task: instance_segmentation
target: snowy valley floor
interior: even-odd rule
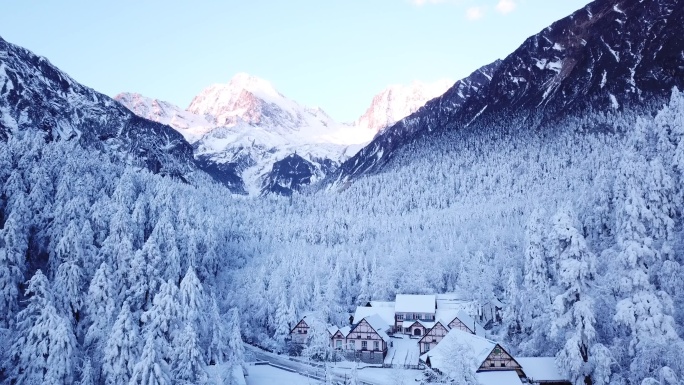
[[[307,376],[313,376],[321,378],[325,377],[324,368],[312,366],[302,362],[298,362],[284,355],[280,355],[264,351],[246,344],[247,356],[251,356],[259,362],[267,362],[276,366],[248,364],[246,381],[248,385],[289,384],[297,385],[304,384],[320,384],[321,382]],[[417,380],[423,378],[423,372],[418,370],[392,369],[360,365],[356,369],[358,380],[362,383],[372,385],[392,385],[415,384]],[[350,379],[353,375],[355,363],[343,361],[328,364],[328,369],[332,371],[336,380]]]

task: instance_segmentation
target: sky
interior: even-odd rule
[[[414,80],[430,82],[445,78],[459,80],[480,67],[510,54],[528,37],[587,4],[588,0],[280,0],[131,1],[75,1],[67,0],[47,2],[14,0],[3,3],[0,37],[43,56],[81,83],[110,96],[123,92],[136,92],[186,108],[194,96],[211,84],[228,82],[235,73],[246,72],[270,81],[279,92],[303,105],[322,108],[334,119],[345,122],[356,120],[370,104],[373,96],[392,84],[409,84]]]

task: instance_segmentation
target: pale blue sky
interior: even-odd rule
[[[414,80],[433,81],[443,78],[460,79],[481,66],[508,55],[530,35],[587,4],[589,0],[361,0],[141,1],[63,1],[46,2],[32,1],[5,1],[2,6],[0,36],[46,57],[81,83],[111,96],[123,91],[137,92],[174,103],[185,108],[196,94],[210,84],[227,82],[236,72],[246,72],[269,80],[284,95],[305,105],[321,107],[337,120],[352,121],[362,114],[374,95],[390,84],[407,84]]]

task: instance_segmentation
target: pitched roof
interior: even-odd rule
[[[367,307],[359,306],[356,310],[354,316],[354,323],[358,323],[365,318],[376,314],[380,316],[384,322],[388,325],[394,325],[394,315],[395,315],[393,307]]]
[[[556,382],[569,381],[560,372],[555,362],[555,357],[519,357],[515,359],[521,366],[527,378],[533,382],[544,382],[542,381]]]
[[[415,295],[397,294],[395,308],[395,312],[403,312],[407,313],[411,312],[416,313],[435,313],[436,307],[436,295]]]
[[[438,325],[441,325],[446,331],[446,333],[449,333],[451,329],[448,325],[442,321],[437,320],[434,324],[429,330],[427,330],[419,341],[419,343],[422,343],[425,338],[429,336],[430,336],[430,332]]]
[[[474,374],[493,350],[497,343],[491,340],[472,334],[455,329],[452,329],[435,348],[424,354],[419,358],[426,363],[429,356],[431,367],[438,369],[456,358],[453,356],[461,354],[473,357],[472,368]]]
[[[389,343],[390,339],[386,332],[390,327],[379,315],[375,314],[364,318],[368,323],[380,336],[385,342]]]
[[[340,330],[337,326],[331,326],[327,329],[331,336],[332,336]]]
[[[394,308],[395,306],[395,302],[391,301],[370,301],[371,306],[374,307],[389,307]]]
[[[463,311],[459,311],[454,319],[457,318],[465,325],[472,330],[474,329],[476,335],[484,337],[485,335],[485,329],[471,317]],[[449,323],[454,320],[453,319],[449,321]]]

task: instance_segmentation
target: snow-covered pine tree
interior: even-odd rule
[[[181,323],[180,316],[180,309],[178,299],[178,289],[172,279],[160,285],[159,291],[154,297],[151,308],[142,314],[141,321],[143,324],[143,335],[146,339],[150,336],[154,337],[155,341],[155,347],[159,352],[164,360],[170,361],[172,358],[171,349],[171,343],[179,329]]]
[[[139,340],[140,336],[138,322],[134,320],[128,302],[124,302],[110,333],[104,348],[102,367],[102,376],[106,385],[128,384],[133,374],[133,370],[137,361],[139,352]]]
[[[232,308],[228,314],[228,319],[229,319],[227,328],[228,332],[228,342],[229,354],[228,361],[233,365],[244,365],[244,348],[240,330],[240,317],[237,308]]]
[[[557,364],[574,385],[608,385],[610,379],[603,376],[610,371],[610,356],[602,355],[606,348],[597,341],[594,302],[591,292],[593,281],[597,278],[596,257],[591,251],[584,237],[575,226],[574,214],[567,208],[561,208],[553,218],[553,238],[555,245],[553,252],[558,262],[558,285],[561,292],[554,300],[555,316],[551,324],[551,335],[560,337],[565,343],[563,347],[556,355]]]
[[[309,327],[306,346],[302,352],[302,355],[312,360],[326,362],[332,356],[332,349],[330,345],[330,339],[328,330],[325,323],[316,316],[307,317],[307,323]]]
[[[95,374],[92,366],[91,359],[85,358],[82,363],[80,374],[80,379],[77,385],[96,385],[97,383],[95,379]]]
[[[53,287],[56,305],[60,313],[68,317],[73,323],[77,325],[81,319],[83,303],[82,297],[83,287],[83,272],[76,260],[68,259],[60,264],[55,275]]]
[[[228,336],[223,319],[220,314],[219,308],[214,294],[212,292],[211,301],[211,306],[209,322],[211,329],[211,338],[208,346],[206,356],[209,365],[219,365],[227,361],[231,355],[228,346]]]
[[[39,269],[27,283],[26,295],[29,299],[26,307],[17,314],[16,338],[10,349],[9,355],[13,366],[10,377],[18,383],[56,384],[72,383],[77,379],[75,370],[79,349],[70,322],[58,314],[53,301],[53,297],[48,279]]]
[[[174,383],[179,384],[198,385],[205,384],[208,379],[207,373],[204,369],[205,361],[203,357],[197,334],[190,323],[186,323],[185,327],[177,336],[174,341],[175,352],[172,363]]]
[[[551,269],[547,262],[546,230],[544,210],[536,209],[530,214],[525,231],[524,256],[524,268],[523,283],[521,289],[521,296],[526,299],[522,304],[520,311],[523,316],[523,336],[520,348],[524,354],[551,354],[555,353],[553,346],[550,342],[549,329],[551,309],[552,305],[550,289]]]
[[[85,346],[96,345],[107,340],[107,334],[111,329],[113,323],[116,310],[116,296],[112,279],[112,272],[109,266],[105,261],[100,266],[96,271],[90,283],[87,296],[86,307],[89,325],[86,331],[84,341]]]
[[[164,358],[161,349],[157,344],[158,338],[150,332],[147,337],[139,360],[135,365],[131,378],[127,385],[171,385],[172,381],[171,372],[168,364]]]

